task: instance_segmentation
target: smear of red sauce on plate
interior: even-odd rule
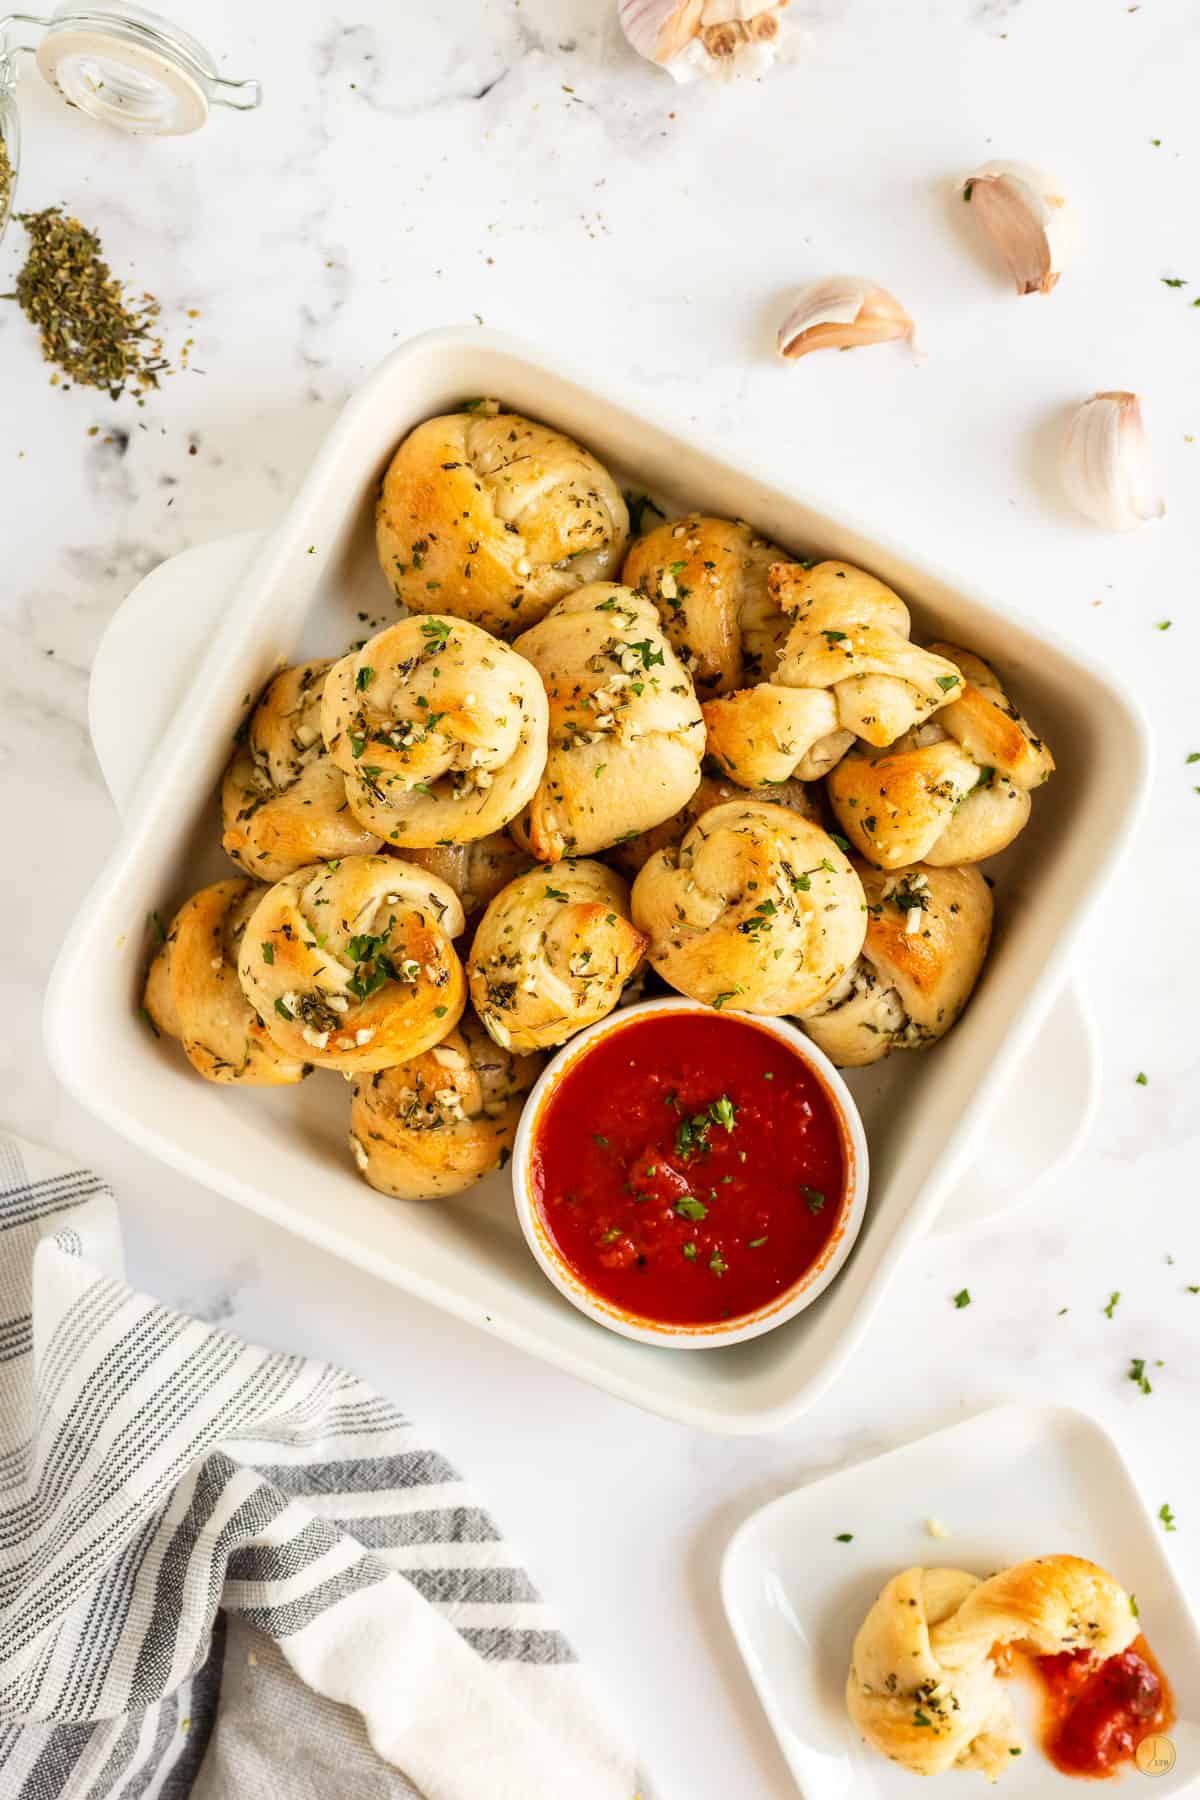
[[[1132,1761],[1140,1740],[1166,1730],[1175,1718],[1170,1686],[1144,1638],[1140,1634],[1126,1651],[1105,1660],[1095,1660],[1087,1650],[1031,1659],[1044,1694],[1043,1743],[1047,1755],[1061,1773],[1098,1778],[1114,1774],[1121,1763]]]
[[[745,1316],[789,1291],[822,1257],[841,1221],[849,1176],[842,1118],[818,1076],[777,1037],[736,1016],[663,1013],[641,1016],[597,1041],[561,1078],[536,1123],[531,1173],[534,1201],[556,1250],[592,1293],[635,1318],[670,1324],[707,1324]]]

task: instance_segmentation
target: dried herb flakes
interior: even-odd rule
[[[156,327],[161,305],[150,294],[131,299],[104,260],[98,236],[56,206],[40,212],[15,214],[29,236],[29,250],[12,296],[39,332],[43,358],[75,384],[104,389],[116,400],[130,387],[140,393],[159,385],[159,376],[169,368]]]

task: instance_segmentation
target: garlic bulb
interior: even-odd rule
[[[776,343],[780,354],[790,361],[818,349],[845,349],[903,338],[912,341],[915,329],[912,321],[890,292],[869,281],[852,277],[833,277],[809,286],[799,294],[779,330]]]
[[[706,76],[758,76],[765,72],[773,60],[779,28],[779,15],[789,0],[618,0],[620,24],[628,41],[639,54],[665,68],[681,84]]]
[[[992,162],[967,179],[961,185],[962,198],[970,204],[978,228],[1002,256],[1016,284],[1017,294],[1049,293],[1056,284],[1078,238],[1075,214],[1053,181],[1040,170],[1021,162]]]
[[[1155,495],[1151,458],[1137,395],[1126,391],[1099,392],[1081,405],[1070,423],[1063,448],[1063,482],[1068,498],[1084,515],[1103,528],[1120,531],[1132,529],[1165,513],[1165,504]]]

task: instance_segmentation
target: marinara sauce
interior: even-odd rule
[[[1164,1731],[1174,1720],[1174,1707],[1168,1683],[1143,1636],[1138,1636],[1126,1651],[1098,1662],[1086,1650],[1033,1659],[1033,1667],[1044,1691],[1043,1743],[1047,1755],[1059,1770],[1070,1775],[1095,1777],[1113,1774],[1119,1764],[1132,1760],[1141,1739]]]
[[[598,1040],[564,1075],[542,1111],[535,1130],[531,1174],[535,1204],[559,1254],[592,1293],[630,1315],[667,1324],[700,1325],[741,1317],[784,1294],[821,1258],[841,1223],[850,1155],[839,1113],[818,1076],[778,1038],[738,1016],[666,1012],[643,1015]]]

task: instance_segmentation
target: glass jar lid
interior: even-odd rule
[[[5,179],[5,162],[0,159],[0,236],[11,210],[19,157],[19,130],[16,101],[17,57],[32,54],[43,77],[71,105],[92,118],[132,134],[181,135],[203,127],[213,106],[250,111],[261,103],[262,91],[258,81],[223,78],[209,52],[195,39],[168,20],[140,6],[119,0],[107,5],[82,6],[67,0],[46,17],[14,13],[0,20],[0,137],[12,177]],[[22,26],[40,34],[36,42],[15,42],[15,35]]]

